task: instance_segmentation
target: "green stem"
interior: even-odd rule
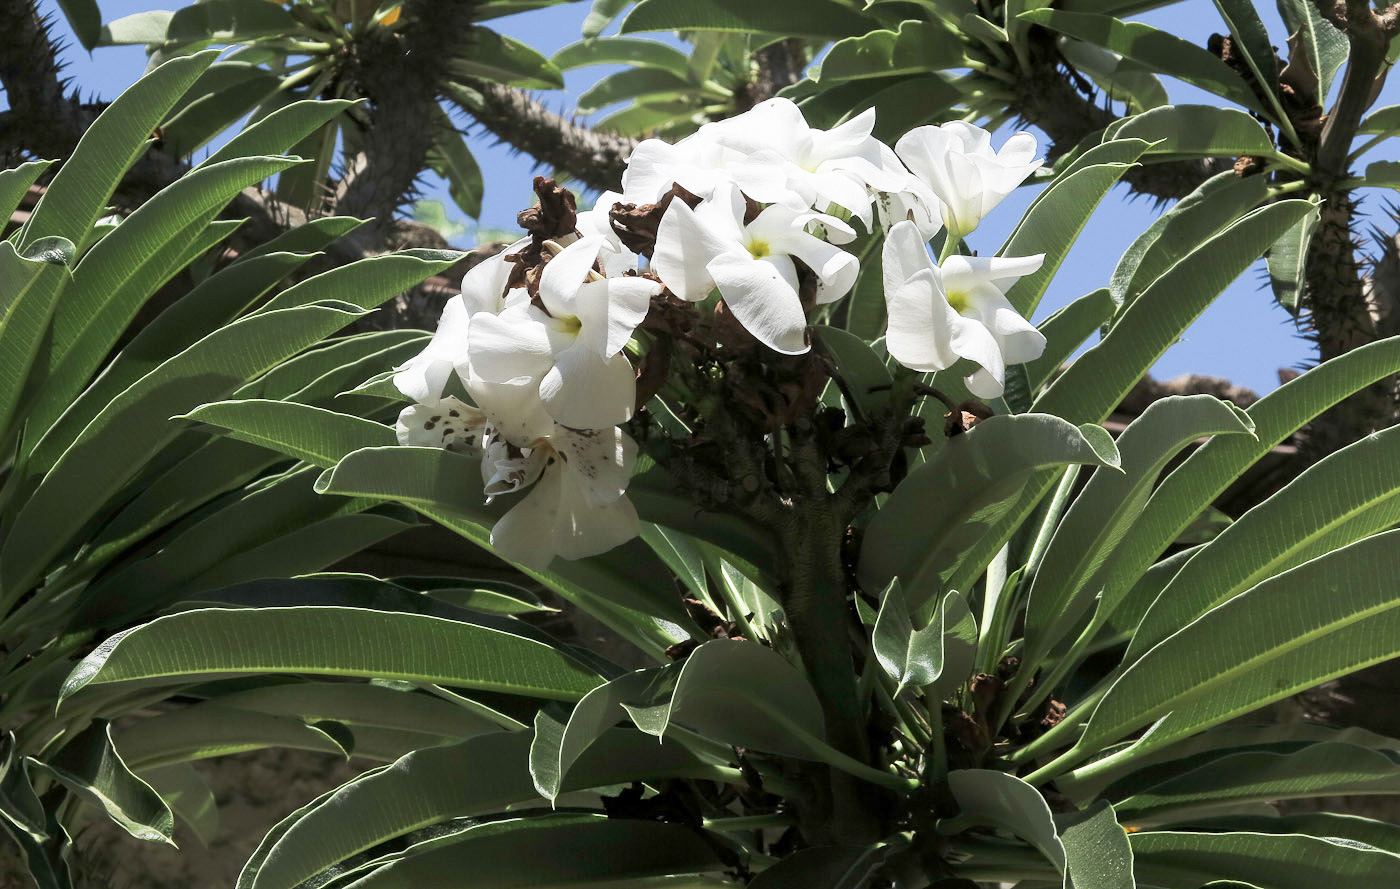
[[[784,813],[772,813],[774,814],[754,815],[703,819],[704,829],[725,832],[748,831],[787,827],[798,823],[792,815]]]

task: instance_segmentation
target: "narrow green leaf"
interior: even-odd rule
[[[53,161],[30,161],[0,172],[0,218],[8,220],[21,204],[29,189],[48,168],[52,165]]]
[[[1343,885],[1350,889],[1388,889],[1400,880],[1400,857],[1383,851],[1317,837],[1239,832],[1217,833],[1153,831],[1133,834],[1130,838],[1136,865],[1145,883],[1183,889],[1191,889],[1217,881],[1240,881],[1248,885],[1258,884],[1273,889],[1312,889],[1327,885]]]
[[[84,133],[77,147],[56,175],[17,238],[22,247],[48,235],[81,236],[91,229],[127,169],[144,153],[152,133],[168,111],[219,53],[210,51],[164,63],[138,81],[111,103]]]
[[[1253,94],[1242,78],[1209,51],[1184,39],[1141,23],[1121,21],[1108,15],[1047,9],[1026,11],[1018,18],[1093,44],[1126,57],[1158,73],[1175,77],[1187,83],[1231,100],[1253,111],[1268,113],[1266,109]]]
[[[216,702],[205,702],[130,722],[114,732],[114,743],[135,769],[150,769],[274,747],[304,750],[348,757],[351,752],[330,733],[296,719],[225,707]]]
[[[897,578],[884,592],[873,634],[872,646],[882,667],[897,684],[896,696],[908,686],[925,687],[933,685],[928,699],[942,701],[970,676],[975,659],[978,634],[976,623],[963,597],[955,592],[948,593],[935,611],[933,620],[923,629],[915,628]]]
[[[590,10],[582,25],[582,35],[587,41],[598,37],[624,9],[631,5],[634,0],[593,0]]]
[[[622,23],[621,33],[682,30],[712,30],[753,33],[774,32],[799,37],[838,39],[867,32],[873,22],[847,5],[831,0],[771,0],[757,4],[740,0],[641,0]]]
[[[1170,582],[1144,617],[1124,658],[1128,664],[1161,640],[1220,603],[1289,568],[1400,523],[1400,488],[1387,468],[1400,461],[1400,427],[1393,427],[1349,445],[1313,465],[1274,495],[1253,508],[1198,552]]]
[[[239,882],[240,889],[292,889],[310,877],[386,840],[454,818],[495,811],[538,798],[527,767],[532,738],[530,732],[500,732],[472,738],[458,745],[415,751],[382,771],[357,778],[332,793],[325,802],[280,828],[281,836],[260,848],[261,862],[250,862]],[[676,744],[661,744],[632,730],[612,730],[581,757],[564,788],[571,790],[635,780],[705,774],[705,765]]]
[[[142,770],[139,776],[158,793],[178,819],[188,826],[202,846],[207,849],[214,843],[218,831],[219,817],[218,809],[212,789],[199,773],[189,763],[179,763],[168,766]]]
[[[1066,854],[1047,803],[1037,790],[1011,774],[992,770],[968,769],[951,771],[948,775],[948,785],[960,809],[959,816],[940,822],[939,833],[955,833],[975,824],[989,824],[1006,829],[1033,846],[1063,875],[1066,869]]]
[[[462,136],[452,124],[450,118],[439,108],[439,133],[428,159],[429,166],[447,181],[450,195],[458,207],[469,217],[474,219],[480,216],[484,190],[484,184],[481,169]]]
[[[70,740],[54,755],[39,763],[41,768],[81,798],[103,809],[112,820],[137,839],[173,845],[174,819],[169,807],[148,784],[132,772],[114,746],[112,727],[105,721],[97,720]]]
[[[618,37],[587,39],[565,46],[552,57],[551,62],[561,70],[571,70],[582,67],[601,64],[619,64],[663,70],[685,79],[689,79],[689,56],[667,44],[656,41]]]
[[[1121,468],[1097,470],[1060,521],[1031,584],[1025,615],[1025,662],[1036,663],[1078,625],[1092,607],[1100,585],[1093,580],[1144,505],[1165,465],[1181,450],[1201,437],[1219,434],[1252,434],[1252,423],[1241,409],[1208,395],[1167,397],[1152,403],[1117,439]]]
[[[1039,414],[993,417],[951,440],[936,456],[908,474],[866,528],[857,572],[864,589],[883,589],[897,575],[911,603],[916,608],[950,587],[946,584],[970,542],[981,537],[1015,500],[1027,480],[1040,468],[1079,464],[1117,467],[1119,458],[1110,436],[1097,426],[1077,427],[1056,417]]]
[[[303,100],[290,103],[242,129],[197,166],[202,167],[241,157],[282,154],[358,103],[351,100]],[[283,245],[276,248],[282,250],[303,250],[311,247]],[[327,219],[320,219],[307,224],[328,224]]]
[[[1326,680],[1400,654],[1400,600],[1392,586],[1400,571],[1400,532],[1390,532],[1365,539],[1264,581],[1174,633],[1127,669],[1103,697],[1075,749],[1086,753],[1162,717],[1148,734],[1116,757],[1121,759],[1145,752]]]
[[[391,446],[395,444],[394,431],[387,426],[368,420],[298,403],[258,399],[203,404],[183,417],[223,429],[233,438],[270,448],[288,456],[322,467],[331,467],[347,454],[360,448]]]
[[[1047,384],[1080,346],[1108,321],[1116,308],[1110,289],[1100,288],[1078,299],[1056,312],[1040,324],[1038,328],[1047,341],[1046,347],[1040,358],[1023,365],[1032,397]]]
[[[912,74],[961,67],[965,61],[964,49],[958,35],[938,22],[908,20],[900,23],[897,30],[872,30],[860,36],[848,37],[835,43],[823,59],[819,75],[814,75],[822,85],[843,81],[903,74]]]
[[[1234,44],[1243,56],[1256,81],[1270,98],[1271,103],[1278,110],[1278,65],[1268,32],[1250,0],[1214,0],[1216,6],[1234,38]]]
[[[1061,821],[1059,831],[1066,857],[1068,872],[1065,886],[1069,889],[1136,889],[1133,871],[1134,857],[1128,835],[1119,823],[1114,807],[1104,799],[1087,809],[1070,814]]]
[[[514,829],[502,830],[500,824],[484,836],[475,836],[481,828],[469,831],[460,841],[438,845],[393,861],[354,882],[355,889],[407,889],[447,883],[469,871],[474,889],[514,889],[518,887],[626,887],[632,880],[718,870],[723,866],[712,843],[690,826],[640,820],[599,818],[553,825],[550,819],[518,819]]]
[[[85,688],[121,683],[158,684],[221,673],[299,673],[387,678],[502,691],[559,700],[577,700],[598,684],[598,677],[563,652],[528,637],[481,625],[427,616],[343,608],[272,608],[250,610],[200,609],[166,616],[114,636],[81,662],[65,683],[62,696],[65,700]]]
[[[651,68],[630,68],[602,78],[578,98],[578,107],[581,112],[590,113],[615,103],[634,99],[672,94],[694,89],[693,85],[683,78],[666,70]]]
[[[49,559],[63,551],[116,490],[135,475],[152,452],[174,438],[180,429],[167,419],[225,395],[241,382],[345,325],[361,312],[356,306],[331,304],[309,306],[253,316],[218,330],[156,368],[106,406],[60,457],[23,509],[0,551],[0,585],[8,589],[24,588],[40,575]]]
[[[526,89],[563,89],[564,83],[560,70],[540,53],[525,44],[478,25],[472,27],[468,40],[464,44],[464,55],[446,58],[444,65],[448,71],[497,80]]]
[[[96,47],[102,35],[102,15],[95,0],[57,0],[59,5],[83,48],[90,51]]]
[[[1138,138],[1153,144],[1143,153],[1149,159],[1169,159],[1178,156],[1207,156],[1236,157],[1243,154],[1268,155],[1274,152],[1274,145],[1268,134],[1254,117],[1238,109],[1203,105],[1171,105],[1153,109],[1126,119],[1110,127],[1107,132],[1117,139]]]

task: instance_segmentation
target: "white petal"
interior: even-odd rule
[[[998,398],[1004,394],[1004,379],[998,378],[986,369],[980,367],[971,374],[964,377],[964,383],[969,392],[976,397],[984,399]]]
[[[519,377],[538,377],[545,373],[553,362],[553,354],[546,325],[534,315],[539,311],[526,302],[506,308],[499,316],[481,312],[474,318],[469,337],[470,375],[487,381],[504,382]]]
[[[519,377],[505,382],[492,382],[473,378],[466,381],[467,389],[500,437],[518,447],[528,448],[552,433],[553,421],[540,400],[538,380],[530,377]]]
[[[481,311],[498,312],[503,308],[505,288],[513,265],[505,261],[505,257],[517,252],[529,244],[529,238],[524,238],[510,245],[499,253],[480,262],[466,273],[461,284],[461,298],[467,307],[469,315]]]
[[[556,365],[545,374],[539,385],[540,397],[552,417],[560,424],[581,429],[598,429],[624,422],[632,416],[636,397],[635,372],[626,356],[621,354],[605,359],[581,344],[560,352],[556,357]]]
[[[981,397],[995,397],[1000,395],[1005,378],[1005,361],[998,343],[993,335],[980,321],[959,316],[952,324],[951,349],[960,356],[970,360],[984,368],[987,373],[986,377],[978,377],[983,391],[968,390]],[[991,392],[991,384],[986,381],[989,376],[998,391]],[[969,385],[973,384],[969,376]]]
[[[886,337],[886,350],[903,366],[922,372],[942,370],[952,365],[958,357],[952,348],[952,322],[957,316],[948,305],[934,271],[925,267],[909,279],[886,288],[888,327]]]
[[[431,403],[410,405],[400,412],[395,429],[398,442],[403,446],[436,447],[469,454],[480,453],[482,435],[487,421],[484,413],[451,396]]]
[[[993,291],[984,298],[979,298],[972,304],[979,318],[998,341],[1005,361],[1008,365],[1025,363],[1039,358],[1046,346],[1046,339],[1043,334],[1019,314],[1000,292]]]
[[[557,453],[567,473],[575,477],[571,482],[581,490],[590,505],[606,505],[623,496],[634,469],[637,451],[636,443],[618,427],[594,430],[577,430],[558,426],[551,440],[551,445]]]
[[[722,189],[719,193],[701,204],[699,214],[680,200],[673,200],[659,226],[651,268],[672,292],[685,301],[699,301],[708,297],[715,284],[704,267],[715,256],[739,246],[738,236],[742,218],[742,208],[734,215],[734,200],[738,198],[740,209],[743,201],[734,191]],[[715,224],[717,214],[721,224]]]
[[[884,288],[887,294],[908,281],[921,271],[931,272],[935,268],[929,255],[927,244],[915,223],[906,220],[897,223],[889,230],[882,249],[883,275]]]
[[[605,242],[601,237],[584,237],[566,247],[546,264],[540,278],[539,292],[541,301],[550,314],[557,317],[577,314],[574,302],[578,290],[584,283]]]
[[[562,487],[561,473],[551,467],[549,471],[545,471],[527,495],[496,522],[491,531],[491,545],[500,557],[535,570],[543,570],[555,556],[554,536],[552,532],[560,506]]]
[[[563,480],[563,491],[553,528],[553,546],[559,557],[572,560],[580,559],[606,552],[636,537],[641,529],[634,505],[625,496],[605,506],[592,506],[580,503],[584,498],[569,482],[566,476]]]
[[[445,304],[436,331],[424,350],[398,367],[393,379],[395,386],[406,396],[414,401],[426,403],[435,401],[440,397],[455,367],[465,362],[468,348],[469,310],[463,299],[459,296],[449,299]]]
[[[580,290],[578,301],[583,328],[591,337],[593,314],[601,304],[604,315],[602,319],[606,333],[601,354],[606,358],[620,353],[649,312],[651,298],[661,292],[662,284],[645,278],[632,276],[608,279],[586,285]]]
[[[818,290],[817,303],[822,304],[836,300],[847,293],[855,283],[859,270],[859,264],[856,257],[840,248],[799,231],[797,237],[787,238],[783,243],[783,251],[803,261],[818,277],[820,284]]]
[[[730,252],[717,257],[708,264],[707,269],[715,281],[729,310],[752,335],[770,348],[785,354],[800,354],[809,350],[804,337],[806,322],[797,288],[795,272],[786,274],[779,263],[756,260],[746,253]],[[770,257],[781,260],[785,257]]]
[[[1035,159],[1037,148],[1037,139],[1030,133],[1022,131],[1015,134],[1008,139],[997,153],[997,159],[1006,167],[1027,165],[1037,169],[1042,162]]]
[[[524,489],[535,483],[542,473],[548,457],[551,452],[547,446],[523,449],[512,444],[499,435],[499,431],[491,426],[485,439],[485,452],[482,457],[481,470],[483,489],[489,503],[497,496],[516,492]]]

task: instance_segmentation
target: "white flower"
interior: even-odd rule
[[[651,267],[671,291],[684,300],[703,301],[717,286],[729,310],[754,337],[779,353],[796,354],[808,351],[804,334],[806,323],[794,258],[802,260],[818,277],[817,304],[839,299],[855,284],[859,262],[850,254],[806,232],[807,225],[814,222],[824,227],[833,239],[851,240],[855,232],[840,220],[820,214],[796,211],[778,204],[765,208],[748,225],[744,225],[745,198],[733,185],[723,185],[693,210],[681,200],[673,201],[659,227]]]
[[[497,315],[476,316],[469,335],[470,375],[467,388],[475,393],[473,381],[503,384],[523,377],[537,382],[539,398],[555,421],[577,429],[600,429],[628,420],[634,411],[635,372],[622,350],[647,313],[651,297],[661,291],[661,284],[641,277],[600,278],[592,270],[605,239],[591,235],[568,245],[546,265],[540,277],[539,306],[522,301],[509,306]]]
[[[992,151],[989,132],[969,123],[955,121],[938,126],[924,126],[912,130],[899,139],[895,146],[896,153],[913,174],[930,188],[941,202],[942,217],[951,237],[961,238],[975,230],[983,217],[1043,164],[1034,158],[1037,148],[1034,136],[1023,132],[1015,134],[996,152]]]
[[[743,153],[744,157],[726,164],[744,193],[761,203],[785,203],[795,208],[824,208],[831,203],[843,208],[868,226],[870,219],[870,190],[890,192],[902,189],[909,175],[881,142],[871,135],[876,113],[872,108],[829,130],[810,128],[797,105],[787,98],[774,98],[758,104],[744,114],[703,126],[699,132],[719,144]]]
[[[637,256],[625,248],[612,226],[609,214],[614,205],[623,201],[623,196],[613,191],[607,191],[599,195],[593,209],[577,213],[577,229],[582,238],[595,237],[603,239],[598,260],[603,268],[604,276],[610,278],[623,276],[626,272],[637,270]]]
[[[639,528],[637,514],[624,492],[635,465],[636,444],[619,429],[572,430],[545,419],[542,426],[521,380],[484,388],[490,407],[475,408],[451,396],[428,404],[413,404],[401,412],[396,430],[401,445],[438,447],[481,458],[481,476],[488,503],[497,496],[531,490],[493,526],[491,543],[501,557],[541,570],[557,555],[574,560],[604,552],[635,537]]]
[[[483,260],[465,274],[460,294],[449,299],[445,304],[434,335],[423,351],[395,369],[394,384],[405,396],[419,403],[432,403],[440,399],[454,369],[466,375],[470,317],[480,312],[499,313],[507,304],[506,287],[511,268],[504,258],[528,245],[528,239],[522,239],[496,255]],[[523,289],[511,295],[525,296]]]
[[[543,569],[555,555],[574,560],[608,551],[637,535],[639,526],[636,510],[624,494],[635,463],[636,445],[621,429],[577,430],[556,425],[550,437],[538,440],[521,459],[518,450],[502,452],[508,462],[503,471],[493,473],[503,479],[497,490],[506,487],[517,490],[533,484],[527,495],[496,522],[491,535],[492,546],[500,556],[531,568]],[[488,473],[484,462],[483,477]]]
[[[471,455],[479,454],[488,421],[484,412],[450,396],[427,403],[412,404],[401,411],[396,426],[397,439],[402,446],[435,447]]]
[[[1045,337],[1018,314],[1003,294],[1016,280],[1039,269],[1044,255],[1010,258],[950,256],[940,268],[931,261],[926,244],[913,222],[903,221],[890,228],[883,250],[885,296],[888,314],[887,349],[904,367],[925,372],[946,369],[963,357],[981,366],[965,379],[969,392],[981,398],[999,397],[1004,391],[1005,366],[1038,359],[1045,347]]]
[[[734,181],[728,165],[744,157],[739,151],[717,144],[703,128],[673,144],[657,139],[645,139],[633,149],[622,177],[623,201],[643,205],[657,202],[677,184],[699,197],[707,197],[718,184]]]

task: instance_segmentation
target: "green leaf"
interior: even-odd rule
[[[1208,156],[1237,157],[1242,154],[1269,155],[1275,152],[1272,140],[1255,118],[1239,109],[1201,105],[1169,105],[1127,118],[1109,128],[1107,133],[1116,139],[1138,138],[1153,144],[1144,153],[1147,158],[1165,160],[1183,156]]]
[[[1169,104],[1170,98],[1160,79],[1145,67],[1094,45],[1062,36],[1057,42],[1061,52],[1074,68],[1087,75],[1102,88],[1111,100],[1124,102],[1130,114],[1137,114]],[[1025,22],[1015,21],[1024,27]]]
[[[847,5],[831,0],[768,0],[762,3],[753,3],[746,0],[641,0],[622,23],[621,33],[682,30],[712,30],[749,33],[772,32],[797,37],[837,39],[867,32],[874,22]]]
[[[102,29],[100,44],[104,46],[125,45],[158,44],[164,42],[169,25],[174,13],[168,10],[153,10],[120,17],[104,25]]]
[[[439,106],[439,133],[428,159],[429,166],[447,181],[450,195],[458,207],[469,217],[476,218],[481,215],[481,205],[484,194],[484,184],[481,170],[465,141]]]
[[[329,732],[296,719],[225,707],[216,702],[207,702],[150,716],[128,724],[114,732],[114,743],[135,769],[148,769],[274,747],[304,750],[348,757],[351,752]]]
[[[0,172],[0,217],[8,220],[21,204],[29,189],[45,172],[52,165],[53,161],[30,161]]]
[[[1100,586],[1093,580],[1144,505],[1164,467],[1176,454],[1199,438],[1219,434],[1252,434],[1252,423],[1244,411],[1211,395],[1169,397],[1153,402],[1117,439],[1121,470],[1098,469],[1060,521],[1031,584],[1025,615],[1025,663],[1036,663],[1080,623],[1080,619],[1092,608]]]
[[[1048,342],[1040,358],[1023,365],[1028,379],[1030,391],[1033,395],[1046,385],[1080,346],[1108,321],[1116,307],[1109,288],[1101,288],[1079,298],[1053,314],[1037,327]]]
[[[602,78],[578,98],[578,108],[581,112],[589,113],[618,102],[645,97],[672,94],[694,89],[685,79],[668,71],[652,68],[631,68]]]
[[[657,707],[651,719],[641,721],[636,707],[627,708],[643,730],[664,738],[670,726],[677,723],[726,743],[802,758],[811,758],[814,746],[824,746],[825,731],[820,702],[804,676],[775,651],[752,641],[713,640],[696,648],[684,662],[670,700]]]
[[[303,100],[291,103],[274,111],[256,122],[245,127],[198,165],[202,167],[241,157],[282,154],[358,103],[351,100]],[[342,217],[329,217],[310,221],[307,225],[328,226],[333,219],[341,219],[336,225],[346,225],[349,221]],[[276,250],[291,251],[318,249],[309,245],[284,244],[276,245]],[[293,229],[288,234],[294,234],[299,229]]]
[[[990,770],[968,769],[951,771],[948,775],[948,786],[960,809],[960,814],[954,818],[940,821],[939,833],[956,833],[972,825],[989,824],[1006,829],[1034,847],[1063,875],[1066,869],[1066,854],[1047,803],[1038,791],[1020,779],[1008,773]]]
[[[1136,239],[1119,260],[1109,287],[1114,300],[1120,306],[1126,307],[1144,290],[1185,255],[1244,213],[1263,202],[1267,195],[1267,176],[1239,177],[1229,170],[1208,179],[1152,223],[1146,231]]]
[[[287,158],[245,158],[205,167],[185,175],[141,206],[114,231],[90,250],[74,272],[74,283],[54,310],[48,368],[39,370],[46,375],[29,420],[36,433],[47,430],[92,376],[141,307],[162,284],[179,271],[180,263],[173,253],[181,248],[178,236],[192,227],[201,228],[240,190],[296,163]]]
[[[1361,123],[1358,130],[1358,135],[1382,135],[1400,132],[1400,104],[1380,108],[1370,113]]]
[[[1261,457],[1311,419],[1354,392],[1400,370],[1400,336],[1365,345],[1313,368],[1258,401],[1247,411],[1254,423],[1257,441],[1239,435],[1213,439],[1191,454],[1182,465],[1168,475],[1150,500],[1138,521],[1120,543],[1112,571],[1108,571],[1100,611],[1109,615],[1125,600],[1126,592],[1202,510]]]
[[[265,67],[244,62],[222,61],[211,65],[191,88],[186,100],[161,126],[165,149],[175,156],[188,157],[253,110],[278,90],[281,78]]]
[[[57,0],[59,5],[83,48],[90,51],[96,47],[102,35],[102,15],[95,0]]]
[[[1094,148],[1080,161],[1092,161],[1105,156],[1115,156],[1115,161],[1078,166],[1056,181],[1039,196],[998,253],[999,256],[1022,256],[1045,253],[1045,260],[1038,271],[1019,280],[1007,293],[1007,297],[1020,313],[1026,316],[1032,314],[1075,240],[1102,199],[1147,147],[1147,143],[1140,140],[1116,140]]]
[[[1134,833],[1130,838],[1137,869],[1150,884],[1183,889],[1191,889],[1220,880],[1238,880],[1275,889],[1315,889],[1319,886],[1343,885],[1350,889],[1387,889],[1400,881],[1400,857],[1380,850],[1322,838],[1297,835],[1273,835],[1258,833],[1212,833],[1158,831]]]
[[[713,843],[690,826],[652,821],[598,818],[554,824],[554,819],[523,819],[471,829],[457,841],[439,844],[390,862],[354,883],[362,889],[407,889],[448,883],[469,871],[472,886],[481,889],[514,889],[518,887],[626,887],[647,878],[717,870],[722,866]]]
[[[508,633],[500,628],[422,615],[377,612],[350,608],[267,608],[251,610],[202,609],[165,616],[115,636],[79,664],[65,684],[61,698],[69,698],[84,688],[121,683],[158,684],[221,673],[261,672],[376,677],[487,689],[561,700],[577,700],[599,683],[597,677],[566,654],[527,636]]]
[[[1194,809],[1242,802],[1282,800],[1323,796],[1394,794],[1400,791],[1400,765],[1386,753],[1358,745],[1342,743],[1317,743],[1289,753],[1254,749],[1218,757],[1207,763],[1137,791],[1118,802],[1116,808],[1133,819],[1178,809]]]
[[[218,831],[219,815],[215,797],[209,785],[189,763],[179,763],[168,766],[143,770],[139,776],[158,793],[176,817],[187,825],[204,848],[208,849],[214,843]]]
[[[656,41],[631,38],[605,38],[587,39],[569,45],[560,50],[552,57],[551,62],[561,70],[566,71],[597,64],[619,64],[663,70],[689,81],[689,56],[667,44]]]
[[[855,403],[855,408],[868,416],[889,404],[890,372],[885,362],[867,343],[862,337],[842,329],[823,325],[814,325],[812,329],[814,337],[835,363],[836,369]]]
[[[1120,402],[1134,384],[1211,302],[1270,246],[1304,215],[1317,213],[1315,205],[1307,201],[1280,201],[1245,215],[1223,231],[1199,245],[1158,278],[1124,312],[1109,335],[1083,355],[1036,400],[1035,409],[1060,416],[1089,420],[1100,418]]]
[[[526,89],[563,89],[564,83],[561,72],[554,64],[529,46],[484,27],[478,25],[472,27],[469,37],[464,44],[463,55],[445,59],[444,66],[449,72],[496,80]]]
[[[963,45],[957,35],[939,23],[914,20],[900,22],[897,30],[873,30],[860,36],[848,37],[835,43],[823,59],[819,75],[815,75],[821,84],[866,78],[919,73],[963,66],[965,57]]]
[[[1135,889],[1133,868],[1134,856],[1128,835],[1118,821],[1114,806],[1101,799],[1093,806],[1065,817],[1060,824],[1059,833],[1066,857],[1068,873],[1065,885],[1071,889]]]
[[[874,630],[872,646],[882,667],[897,684],[896,696],[908,686],[924,687],[935,685],[928,695],[930,701],[942,701],[966,681],[972,670],[975,658],[978,634],[976,623],[963,597],[956,592],[949,592],[943,599],[932,620],[925,628],[916,630],[897,578],[884,592]]]
[[[1019,16],[1020,20],[1043,26],[1119,54],[1155,72],[1175,77],[1187,83],[1228,99],[1253,111],[1268,113],[1240,76],[1210,52],[1184,39],[1141,23],[1127,22],[1101,14],[1074,12],[1046,8],[1027,11]]]
[[[869,79],[839,83],[803,100],[799,104],[810,125],[831,127],[872,107],[879,109],[872,134],[877,138],[892,142],[909,130],[920,125],[945,119],[963,97],[948,75],[933,73],[920,75]]]
[[[72,279],[66,265],[28,258],[18,252],[10,240],[0,244],[0,434],[10,441],[9,429],[35,357],[38,352],[59,294]]]
[[[112,820],[137,839],[173,845],[174,820],[170,809],[150,785],[134,774],[114,747],[112,727],[105,721],[97,720],[66,743],[57,753],[37,765],[84,800],[103,809]]]
[[[234,439],[264,446],[291,457],[322,467],[330,467],[347,454],[361,448],[395,445],[395,433],[390,427],[368,420],[298,403],[262,399],[238,400],[202,405],[183,417],[223,429]]]
[[[1234,46],[1244,58],[1257,83],[1261,86],[1276,114],[1281,116],[1284,112],[1278,102],[1279,89],[1277,60],[1267,30],[1250,0],[1214,0],[1216,6],[1234,38]]]
[[[971,541],[978,538],[1001,516],[1036,469],[1082,463],[1117,467],[1119,458],[1110,436],[1097,426],[1077,427],[1056,417],[1038,414],[993,417],[949,441],[937,455],[909,473],[871,520],[865,533],[857,569],[862,587],[868,590],[885,588],[895,576],[899,577],[910,603],[916,608],[948,588],[947,581]]]
[[[1205,612],[1282,571],[1400,523],[1400,487],[1384,468],[1400,461],[1400,427],[1393,427],[1355,442],[1316,463],[1268,499],[1251,509],[1200,551],[1170,582],[1144,617],[1124,658],[1126,663],[1138,658],[1156,643]]]
[[[218,52],[206,52],[164,63],[117,97],[85,131],[77,147],[53,179],[17,239],[22,248],[46,236],[81,236],[91,230],[125,172],[145,151],[150,135],[174,104],[214,60]]]
[[[593,0],[590,10],[582,25],[582,36],[587,40],[597,38],[627,6],[631,5],[634,0]]]
[[[353,452],[322,476],[317,486],[322,493],[372,497],[399,502],[442,522],[483,548],[489,548],[489,529],[505,506],[498,503],[487,509],[481,486],[479,467],[469,458],[444,450],[421,448],[374,448]],[[556,560],[549,570],[525,572],[569,598],[580,594],[604,599],[678,622],[687,621],[672,590],[659,589],[655,578],[667,576],[664,566],[639,543],[621,547],[601,556],[576,561]]]
[[[1378,161],[1367,165],[1364,184],[1368,187],[1400,187],[1400,162],[1394,161]]]
[[[1073,755],[1087,754],[1159,718],[1152,731],[1128,748],[1099,763],[1131,758],[1326,680],[1400,654],[1400,600],[1392,586],[1400,574],[1400,531],[1373,536],[1270,578],[1171,635],[1130,666],[1109,689],[1093,713]]]
[[[490,812],[538,798],[527,767],[532,738],[530,732],[500,732],[473,738],[458,745],[415,751],[382,771],[359,777],[330,794],[325,802],[280,827],[282,835],[261,848],[262,861],[251,861],[238,882],[240,889],[291,889],[314,875],[384,841],[454,818]],[[676,744],[661,744],[632,730],[612,730],[581,757],[564,789],[573,790],[635,780],[706,774],[704,764]]]
[[[534,738],[529,755],[530,773],[538,793],[553,803],[561,791],[573,765],[586,750],[615,724],[627,718],[625,707],[654,706],[663,695],[668,697],[675,687],[676,669],[652,668],[628,673],[595,688],[580,700],[566,719],[560,720],[545,707],[536,713]]]
[[[308,306],[249,317],[216,331],[155,369],[107,405],[62,455],[21,511],[0,552],[0,581],[6,589],[24,588],[41,575],[48,560],[64,550],[110,497],[142,467],[151,453],[178,435],[178,425],[169,423],[167,418],[223,396],[244,380],[349,323],[360,312],[355,306],[333,304]]]
[[[1349,44],[1345,35],[1323,17],[1317,7],[1307,0],[1277,0],[1278,9],[1290,34],[1289,38],[1290,56],[1300,52],[1305,56],[1309,68],[1317,82],[1312,94],[1321,102],[1329,95],[1334,77],[1349,55]],[[1295,63],[1290,59],[1289,68]],[[1301,45],[1295,48],[1295,41]]]
[[[857,871],[869,850],[850,846],[813,846],[798,851],[781,859],[755,876],[749,884],[749,889],[810,889],[814,887],[836,887],[849,874]]]
[[[260,0],[203,0],[203,2],[181,8],[172,15],[164,33],[164,41],[175,49],[214,43],[225,44],[246,42],[259,37],[275,37],[301,33],[302,27],[285,7]]]
[[[428,278],[449,268],[463,257],[463,253],[447,250],[412,249],[374,256],[339,266],[293,285],[259,308],[255,314],[262,314],[321,301],[338,300],[351,303],[365,309],[372,309]]]

